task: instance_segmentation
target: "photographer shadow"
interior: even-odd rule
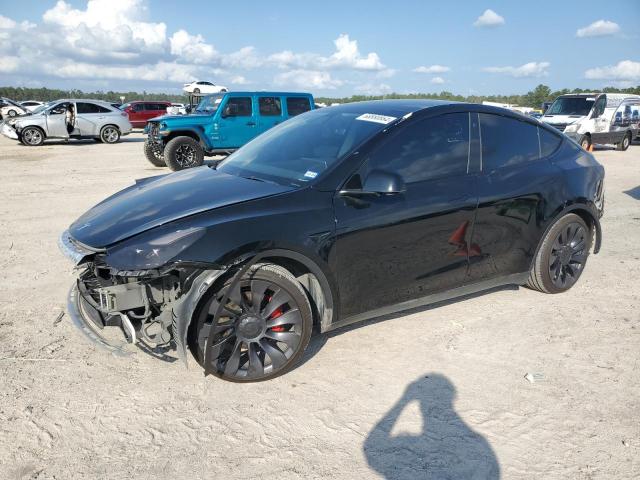
[[[370,466],[386,479],[458,479],[493,480],[500,478],[500,469],[496,455],[486,439],[471,429],[456,413],[453,406],[456,392],[455,388],[447,378],[439,374],[430,374],[409,385],[400,401],[380,420],[369,434],[364,443],[364,452]],[[400,416],[410,403],[414,401],[418,403],[420,413],[422,417],[422,428],[419,434],[401,433],[395,436],[391,433]]]

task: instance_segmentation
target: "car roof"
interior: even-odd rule
[[[231,92],[222,92],[222,94],[227,95],[252,95],[275,96],[311,96],[311,94],[306,92],[296,92],[274,91],[233,91]]]
[[[154,103],[167,104],[171,104],[171,102],[170,101],[158,100],[133,100],[131,101],[125,102],[130,104],[135,103]]]
[[[434,107],[452,105],[459,105],[458,102],[439,100],[396,99],[391,100],[377,100],[348,103],[324,108],[336,109],[340,109],[354,113],[370,113],[382,115],[399,116],[403,116],[407,114]]]

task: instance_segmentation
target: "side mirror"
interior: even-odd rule
[[[185,107],[185,111],[188,115],[189,114],[192,112],[192,107],[193,106],[189,105]]]
[[[341,190],[340,194],[344,196],[355,196],[353,197],[368,196],[395,195],[406,191],[406,186],[404,181],[400,175],[390,172],[382,170],[373,170],[367,177],[361,189],[349,189]]]

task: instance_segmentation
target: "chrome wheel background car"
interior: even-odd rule
[[[39,128],[35,127],[27,127],[22,131],[21,136],[22,143],[29,146],[37,146],[41,145],[44,141],[44,136],[42,132]]]
[[[101,140],[105,143],[110,143],[108,144],[116,143],[120,138],[120,132],[116,127],[112,126],[105,126],[101,131],[100,136]]]

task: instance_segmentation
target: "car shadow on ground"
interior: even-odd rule
[[[468,426],[456,412],[453,405],[456,395],[456,388],[445,376],[435,373],[430,373],[416,380],[409,385],[401,398],[382,418],[374,427],[364,441],[364,453],[370,467],[386,479],[473,479],[494,480],[500,478],[500,468],[496,455],[487,440]],[[402,431],[402,423],[397,423],[406,408],[416,402],[421,419],[416,418],[415,409],[407,410],[409,417],[403,416],[412,426],[421,425],[420,433],[408,433]]]
[[[640,186],[637,186],[629,190],[624,191],[622,192],[628,195],[637,200],[640,200]]]
[[[89,145],[97,145],[102,143],[98,142],[92,139],[71,139],[69,140],[47,140],[42,144],[43,146],[64,145],[74,146]],[[117,143],[141,143],[145,141],[145,138],[133,137],[128,138],[123,136]]]

